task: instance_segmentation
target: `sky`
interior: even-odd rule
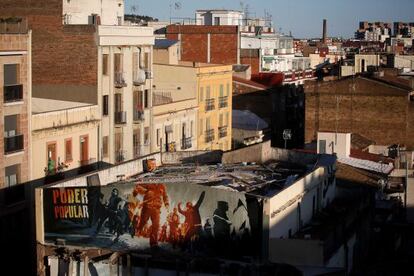
[[[174,3],[180,2],[181,9],[171,8],[172,17],[190,18],[194,18],[195,9],[230,9],[241,10],[241,2],[249,6],[249,11],[252,16],[263,17],[265,10],[272,15],[273,24],[277,30],[287,34],[291,31],[293,36],[297,38],[305,38],[320,37],[322,32],[322,21],[325,17],[328,21],[328,35],[348,38],[353,37],[354,33],[358,27],[360,21],[383,21],[387,22],[402,21],[407,21],[414,22],[414,0],[286,0],[282,1],[278,0],[171,0],[125,0],[126,6],[126,13],[130,13],[132,4],[136,7],[136,13],[142,15],[148,15],[165,21],[169,20],[170,14],[170,5],[174,7]]]

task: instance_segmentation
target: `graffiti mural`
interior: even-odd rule
[[[241,254],[251,250],[252,238],[252,222],[257,223],[258,212],[249,212],[249,204],[245,194],[188,183],[141,183],[132,182],[99,187],[86,187],[52,188],[44,190],[44,214],[45,236],[46,242],[54,243],[57,238],[64,238],[67,244],[91,247],[109,248],[115,250],[147,250],[158,249],[176,251],[201,252],[209,254],[227,254],[231,248]]]

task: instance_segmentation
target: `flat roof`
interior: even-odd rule
[[[261,197],[272,197],[304,176],[308,171],[307,167],[296,164],[279,161],[270,161],[264,164],[248,163],[205,165],[200,166],[193,164],[174,165],[158,167],[155,171],[148,173],[141,173],[132,177],[133,180],[145,183],[185,183],[201,185],[219,189],[237,192],[242,192]]]
[[[32,114],[46,113],[48,112],[59,111],[69,109],[78,108],[82,107],[93,106],[93,104],[86,103],[80,102],[67,101],[50,99],[42,98],[36,98],[34,97],[30,100],[32,100]]]

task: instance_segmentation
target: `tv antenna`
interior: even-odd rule
[[[170,6],[170,25],[172,21],[172,8],[174,8],[174,10],[179,10],[183,7],[182,6],[181,2],[174,2],[174,4],[170,3],[169,8]]]

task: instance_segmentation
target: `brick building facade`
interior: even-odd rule
[[[413,89],[408,86],[397,85],[376,79],[361,77],[349,78],[336,81],[318,82],[315,81],[307,82],[305,86],[306,103],[305,136],[305,141],[310,142],[314,140],[318,131],[332,131],[358,133],[372,140],[379,145],[387,145],[396,144],[405,145],[410,148],[414,148],[414,104]]]
[[[64,25],[62,20],[63,0],[2,0],[0,12],[0,17],[14,17],[27,18],[29,27],[32,31],[32,57],[33,79],[33,96],[40,97],[96,103],[97,75],[97,57],[98,53],[95,34],[96,30],[96,25]]]
[[[181,61],[190,61],[221,64],[237,64],[239,61],[239,33],[238,26],[212,26],[190,25],[169,25],[167,28],[166,35],[168,39],[177,40],[181,40]]]

